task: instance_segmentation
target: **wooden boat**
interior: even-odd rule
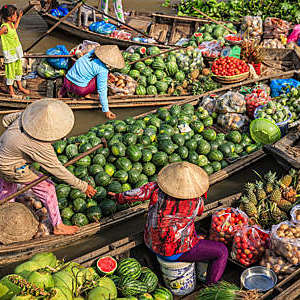
[[[161,274],[160,268],[155,255],[148,250],[144,244],[143,239],[143,226],[138,227],[136,226],[134,232],[125,236],[115,236],[112,229],[107,229],[103,234],[103,238],[91,252],[91,250],[83,251],[81,245],[77,245],[80,250],[80,255],[73,249],[69,249],[68,261],[73,261],[87,267],[93,266],[99,257],[112,256],[118,259],[126,257],[134,257],[140,261],[142,265],[151,268],[157,274]],[[260,294],[260,299],[275,299],[279,300],[290,299],[297,299],[300,294],[300,268],[288,275],[280,276],[275,287],[268,291]],[[202,216],[197,218],[195,226],[201,228],[202,233],[208,233],[208,229],[210,225],[211,216],[216,210],[230,206],[234,206],[236,201],[240,196],[240,194],[235,194],[219,200],[205,206],[205,210]],[[246,268],[237,262],[229,258],[226,270],[223,275],[222,279],[226,281],[240,286],[240,277],[242,273]],[[200,289],[205,287],[204,283],[199,282],[194,292],[189,295],[179,297],[175,295],[174,300],[188,300],[195,299]],[[0,271],[1,277],[13,271],[14,265],[8,265]],[[58,258],[65,258],[66,251],[54,251]],[[163,283],[161,275],[159,277],[160,282]],[[33,255],[31,253],[26,259]]]
[[[125,49],[130,46],[157,46],[161,48],[168,48],[175,45],[181,38],[190,38],[195,31],[202,25],[206,23],[212,23],[208,20],[190,17],[181,17],[156,13],[136,13],[134,10],[126,13],[127,14],[125,23],[147,34],[158,42],[152,43],[147,43],[128,40],[123,40],[111,37],[107,35],[96,33],[82,27],[78,22],[74,23],[73,18],[71,17],[59,24],[57,28],[69,35],[75,36],[83,40],[91,40],[103,44],[114,44],[119,46],[120,48]],[[46,23],[50,26],[52,26],[59,21],[59,18],[53,16],[48,12],[44,12],[39,8],[37,6],[37,11]],[[101,20],[101,14],[94,13],[94,22],[98,16]],[[140,35],[134,31],[130,31],[133,37]]]
[[[265,149],[272,154],[275,158],[283,167],[287,169],[291,167],[298,169],[300,169],[300,130],[299,126],[294,128],[284,137],[274,144],[265,146]]]

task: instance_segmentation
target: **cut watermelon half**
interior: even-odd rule
[[[97,260],[97,267],[98,271],[102,274],[109,275],[113,274],[114,272],[117,268],[117,262],[113,257],[109,256],[104,256],[106,257],[102,257]]]

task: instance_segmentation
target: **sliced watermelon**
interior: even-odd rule
[[[97,260],[97,269],[100,273],[101,274],[110,275],[114,273],[114,272],[117,268],[117,262],[113,257],[109,256],[104,256],[106,257],[102,257]]]

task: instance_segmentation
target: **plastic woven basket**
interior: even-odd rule
[[[240,82],[247,79],[249,77],[249,73],[251,72],[247,72],[245,73],[244,73],[232,76],[225,76],[217,75],[213,75],[216,81],[219,81],[217,82],[228,84]]]

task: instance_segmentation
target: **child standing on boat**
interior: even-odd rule
[[[23,12],[21,11],[17,14],[17,8],[12,5],[4,5],[1,10],[0,13],[3,22],[0,28],[0,33],[4,58],[5,67],[6,83],[8,87],[9,93],[11,96],[15,96],[13,84],[16,79],[17,83],[18,89],[25,94],[29,94],[31,92],[23,87],[21,82],[22,74],[22,64],[21,59],[23,56],[23,50],[16,31],[19,25]]]

